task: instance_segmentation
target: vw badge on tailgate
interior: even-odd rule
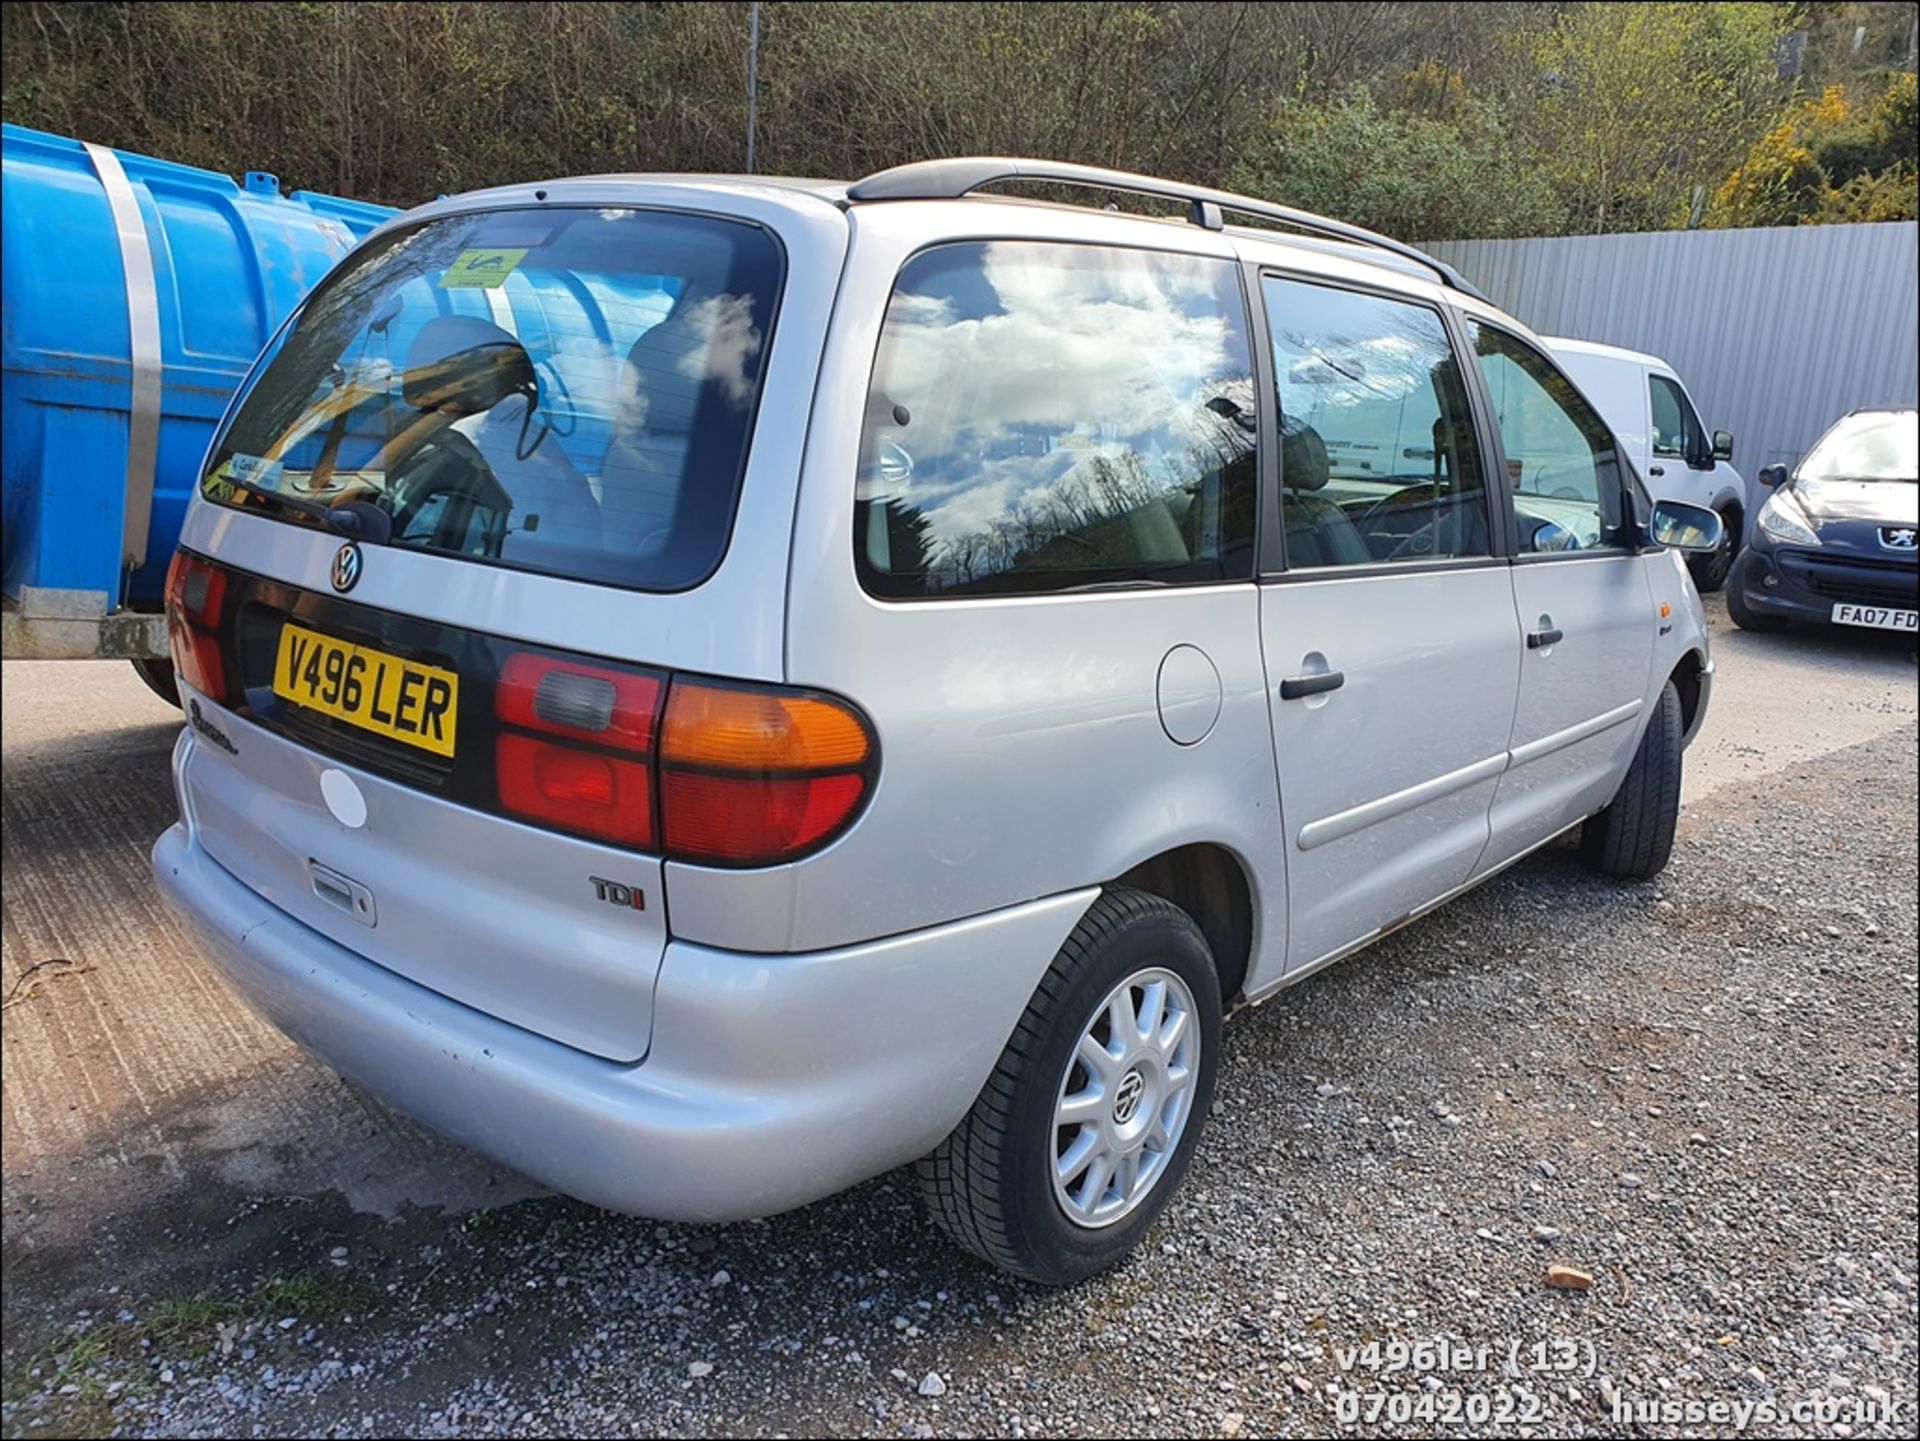
[[[360,578],[362,567],[362,553],[356,543],[348,542],[337,551],[331,566],[331,583],[336,592],[345,593],[351,590]]]

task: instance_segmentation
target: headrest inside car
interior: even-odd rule
[[[1330,477],[1330,467],[1326,445],[1317,430],[1302,421],[1284,416],[1281,423],[1282,466],[1283,482],[1289,488],[1300,491],[1314,491],[1326,486]]]
[[[405,401],[416,408],[449,411],[462,416],[483,414],[511,395],[521,394],[536,402],[538,381],[531,359],[517,340],[500,326],[473,317],[441,316],[426,323],[413,343],[402,384]]]

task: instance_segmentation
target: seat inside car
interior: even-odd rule
[[[408,527],[437,529],[447,517],[446,506],[459,497],[485,507],[504,506],[490,551],[515,560],[523,535],[539,532],[543,542],[598,547],[598,509],[586,479],[572,464],[549,431],[549,418],[542,414],[540,385],[529,354],[516,337],[490,321],[450,314],[427,322],[411,345],[402,384],[403,398],[419,414],[386,448],[394,463],[409,473]],[[466,543],[449,534],[442,541],[466,549]]]
[[[606,545],[612,549],[643,555],[665,544],[690,485],[698,484],[690,454],[702,405],[728,403],[720,393],[724,377],[713,372],[716,308],[726,297],[695,298],[690,288],[667,318],[640,335],[627,355],[600,480],[600,500]]]
[[[1368,563],[1373,557],[1362,536],[1338,505],[1319,494],[1331,477],[1326,443],[1314,427],[1291,417],[1281,419],[1283,484],[1282,497],[1286,538],[1286,559],[1290,568]]]

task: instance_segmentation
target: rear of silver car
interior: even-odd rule
[[[952,1128],[981,1086],[1035,981],[1089,899],[1070,895],[835,950],[719,949],[739,928],[733,876],[774,877],[856,825],[879,780],[880,739],[855,698],[785,684],[788,555],[808,412],[849,235],[845,216],[824,199],[774,186],[579,181],[472,195],[417,211],[379,233],[309,298],[255,368],[209,457],[170,583],[170,626],[189,719],[174,759],[182,818],[154,850],[161,886],[241,992],[291,1036],[404,1109],[546,1181],[602,1205],[670,1218],[766,1215],[922,1154]]]

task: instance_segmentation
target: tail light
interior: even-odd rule
[[[176,673],[189,687],[223,704],[229,700],[219,634],[228,580],[226,572],[188,551],[177,550],[170,566],[166,587],[166,610],[170,648]]]
[[[844,703],[818,693],[783,688],[738,686],[676,678],[669,694],[661,743],[661,808],[666,852],[684,859],[735,865],[775,863],[816,848],[843,827],[859,808],[869,786],[874,748],[865,720]]]
[[[520,652],[504,664],[495,692],[496,717],[506,726],[496,738],[496,776],[502,806],[511,813],[578,833],[650,850],[656,841],[652,744],[666,679],[657,672],[613,669]]]
[[[639,848],[651,849],[654,841],[652,769],[645,763],[507,732],[497,739],[496,766],[501,802],[508,811],[567,829]]]
[[[717,682],[638,669],[619,669],[523,652],[508,657],[496,688],[496,774],[502,809],[545,825],[698,863],[737,866],[778,864],[814,851],[841,832],[857,813],[870,788],[877,754],[868,723],[851,706],[831,696],[795,688]]]

